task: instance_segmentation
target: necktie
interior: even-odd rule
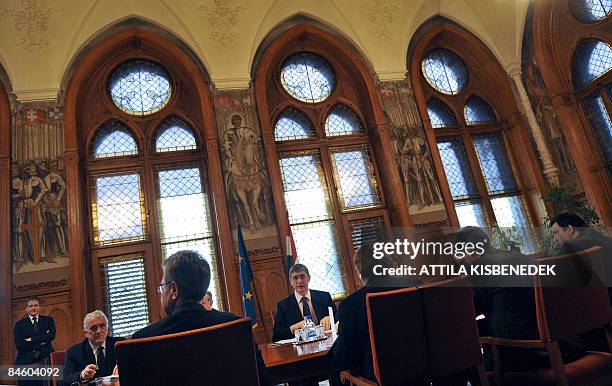
[[[97,362],[98,370],[96,374],[98,376],[103,376],[105,373],[105,358],[104,349],[101,345],[97,350]]]
[[[37,317],[33,317],[33,328],[35,332],[38,332],[38,322]]]
[[[315,325],[317,324],[317,321],[315,316],[311,314],[308,298],[304,297],[301,300],[301,301],[303,305],[303,317],[310,316]]]

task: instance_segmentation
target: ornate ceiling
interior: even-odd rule
[[[299,15],[314,19],[343,35],[364,55],[381,80],[399,79],[404,77],[406,69],[406,57],[411,38],[421,24],[436,15],[442,15],[460,24],[480,38],[491,50],[505,68],[516,66],[520,61],[522,35],[528,0],[0,0],[0,62],[8,75],[12,90],[20,100],[54,99],[80,52],[105,30],[127,19],[137,18],[161,27],[183,41],[200,59],[216,87],[221,89],[246,87],[250,81],[251,67],[258,48],[267,35],[282,22]]]

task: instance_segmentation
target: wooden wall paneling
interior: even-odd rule
[[[602,157],[595,145],[594,135],[577,99],[578,94],[573,85],[571,72],[573,53],[578,42],[584,38],[597,38],[612,43],[611,15],[601,21],[593,23],[582,23],[575,18],[569,8],[570,2],[541,1],[533,3],[533,49],[545,85],[551,96],[551,101],[565,136],[570,144],[569,150],[574,162],[589,203],[597,210],[604,224],[612,225],[612,179],[603,167]],[[610,80],[610,73],[604,79]]]
[[[11,109],[7,93],[3,86],[2,82],[0,82],[0,314],[5,315],[11,315],[12,271],[11,236],[11,200],[10,196],[11,186],[10,176],[11,124]],[[11,354],[9,350],[12,346],[12,331],[11,318],[7,317],[0,317],[0,364],[8,363]]]

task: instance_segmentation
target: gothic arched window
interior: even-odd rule
[[[310,287],[328,291],[337,299],[352,291],[356,285],[349,256],[361,243],[384,234],[390,223],[370,135],[372,124],[372,107],[364,101],[369,99],[362,76],[355,69],[359,66],[339,52],[343,50],[330,49],[331,43],[318,44],[324,34],[313,28],[305,42],[295,34],[297,45],[286,39],[273,43],[266,53],[257,73],[257,88],[260,117],[263,123],[266,147],[275,150],[268,154],[273,190],[278,192],[275,197],[279,223],[290,225],[300,263],[307,265],[312,275]],[[296,26],[288,35],[309,26]]]
[[[220,289],[216,233],[213,227],[211,207],[208,192],[206,157],[201,147],[202,130],[201,111],[193,107],[191,91],[185,85],[190,84],[190,78],[169,65],[167,59],[154,60],[128,57],[124,55],[110,60],[92,76],[91,83],[107,87],[89,87],[83,98],[83,104],[101,104],[105,107],[81,113],[83,125],[92,135],[85,135],[83,140],[88,152],[86,164],[89,197],[90,239],[89,243],[94,267],[94,290],[97,307],[106,310],[115,335],[127,335],[144,326],[161,314],[157,299],[157,287],[160,282],[162,259],[179,250],[189,249],[198,251],[210,264],[212,271],[210,289],[219,308],[224,308]],[[105,122],[96,127],[96,122]]]
[[[420,69],[420,73],[414,73],[413,79],[417,101],[424,105],[421,111],[427,114],[426,128],[433,131],[437,144],[437,149],[448,187],[448,194],[453,202],[458,225],[462,227],[470,225],[482,227],[495,226],[515,228],[523,252],[531,253],[535,251],[535,245],[530,218],[530,210],[513,164],[509,143],[510,136],[506,132],[497,103],[498,95],[491,91],[490,80],[494,75],[487,73],[487,68],[499,65],[483,54],[478,42],[474,43],[458,42],[463,39],[475,39],[456,27],[447,27],[442,23],[432,29],[438,33],[431,32],[431,40],[424,39],[416,46],[411,69]],[[509,85],[495,85],[496,88],[507,88],[502,94],[514,103]]]

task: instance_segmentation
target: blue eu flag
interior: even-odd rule
[[[244,239],[242,233],[240,224],[237,225],[239,258],[240,266],[240,275],[243,301],[244,305],[244,316],[252,319],[253,327],[257,324],[256,320],[255,301],[251,288],[251,284],[253,281],[253,273]]]

